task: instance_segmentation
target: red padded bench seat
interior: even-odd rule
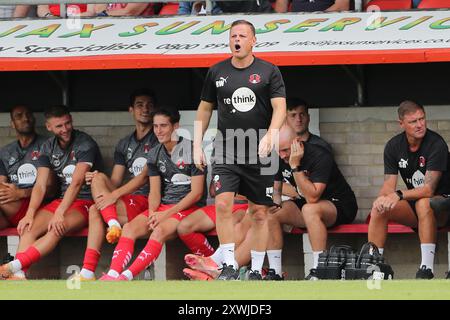
[[[345,224],[329,229],[327,233],[334,234],[368,234],[368,224]],[[398,234],[403,233],[414,233],[414,230],[412,228],[398,224],[388,224],[388,233]],[[16,228],[7,228],[0,231],[0,237],[5,236],[18,236]],[[69,234],[68,236],[75,237],[87,237],[88,233],[88,229],[86,228],[78,232]],[[306,229],[294,228],[288,233],[293,234],[300,234],[307,233]],[[440,232],[450,232],[450,227],[445,227],[438,230]],[[215,230],[213,230],[206,235],[211,236],[216,236],[217,234]]]
[[[358,233],[368,233],[368,224],[345,224],[329,229],[327,233],[335,234]],[[397,224],[388,224],[388,233],[414,233],[413,229],[409,227]],[[297,228],[293,228],[291,231],[286,233],[295,234],[302,234],[307,233],[306,229]],[[215,230],[208,233],[209,236],[217,235]]]

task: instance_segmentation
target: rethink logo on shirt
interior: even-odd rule
[[[224,101],[225,104],[230,105],[230,104],[237,110],[241,112],[247,112],[251,110],[255,107],[256,103],[256,96],[254,92],[250,89],[246,87],[241,87],[234,91],[234,92],[231,98],[225,98]]]

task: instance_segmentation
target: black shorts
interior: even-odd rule
[[[357,203],[355,198],[353,197],[341,201],[341,200],[331,197],[329,198],[325,198],[320,200],[327,200],[333,203],[337,211],[337,215],[335,223],[331,226],[326,228],[331,228],[335,227],[339,225],[352,223],[356,216],[358,209]],[[294,202],[300,210],[306,203],[306,201],[303,197],[298,199],[294,200]]]
[[[415,206],[417,200],[406,200],[408,203],[413,212],[416,217],[417,221],[419,221]],[[450,225],[450,214],[446,222],[443,227],[449,227]],[[442,196],[445,198],[449,198],[450,196],[446,194],[439,195]],[[418,232],[418,228],[413,228],[412,226],[412,229],[416,232]],[[437,196],[439,196],[438,194]]]
[[[273,195],[274,175],[261,175],[261,166],[257,165],[216,164],[213,164],[212,173],[213,181],[216,195],[225,192],[234,192],[245,196],[252,202],[259,205],[273,206]]]

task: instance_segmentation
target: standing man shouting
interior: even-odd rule
[[[255,57],[252,51],[256,43],[255,28],[250,22],[243,20],[233,21],[230,29],[229,44],[233,56],[211,67],[205,80],[196,119],[201,128],[196,130],[194,138],[194,160],[199,168],[203,168],[206,163],[202,148],[203,135],[208,127],[213,109],[217,104],[218,112],[218,132],[215,140],[214,161],[212,176],[214,181],[216,194],[215,201],[217,217],[217,231],[224,263],[219,280],[233,280],[238,278],[237,267],[234,256],[235,243],[233,231],[233,221],[232,210],[235,193],[245,195],[249,201],[249,211],[252,216],[252,275],[260,275],[266,249],[268,234],[267,216],[269,206],[273,205],[272,195],[275,170],[270,173],[264,171],[267,167],[267,157],[270,153],[275,141],[273,137],[278,131],[286,117],[286,109],[285,86],[279,69],[272,64]]]

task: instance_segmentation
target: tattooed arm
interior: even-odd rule
[[[413,189],[405,190],[401,190],[403,197],[402,199],[399,196],[395,191],[397,176],[391,175],[385,175],[385,182],[380,192],[380,196],[376,199],[373,205],[380,213],[393,209],[400,200],[409,200],[415,200],[423,198],[431,198],[434,194],[438,185],[440,179],[442,175],[442,171],[426,171],[425,176],[425,180],[423,186],[418,187]]]

